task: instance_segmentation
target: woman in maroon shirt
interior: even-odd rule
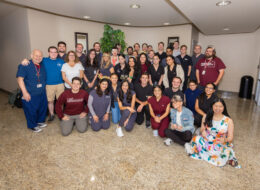
[[[167,129],[169,125],[169,117],[168,117],[170,110],[170,99],[166,96],[162,95],[162,91],[161,87],[157,85],[156,87],[155,85],[153,92],[153,94],[155,95],[148,99],[149,107],[151,118],[151,123],[153,130],[153,132],[154,136],[158,136],[158,133],[160,137],[165,137],[165,132],[164,134],[165,129]]]
[[[61,132],[63,136],[65,136],[69,135],[72,131],[74,122],[78,132],[82,133],[86,131],[87,129],[87,117],[88,109],[87,105],[88,99],[88,93],[84,90],[80,89],[80,88],[82,84],[82,80],[78,77],[74,77],[72,80],[72,88],[64,91],[60,96],[55,106],[55,109],[58,116],[61,120]]]
[[[146,73],[144,72],[148,72],[148,69],[150,66],[151,65],[147,58],[147,55],[145,53],[141,53],[138,60],[139,65],[141,65],[141,74]]]

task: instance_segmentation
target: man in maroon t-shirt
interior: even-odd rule
[[[225,65],[220,58],[216,57],[216,52],[214,48],[209,46],[206,50],[205,53],[205,58],[200,59],[196,65],[196,76],[197,80],[200,85],[200,86],[205,87],[207,83],[214,83],[217,87],[224,74],[224,71],[226,67]]]

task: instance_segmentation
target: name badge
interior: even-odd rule
[[[96,70],[94,70],[94,74],[96,74]]]
[[[202,75],[205,75],[206,71],[204,69],[202,72]]]
[[[42,84],[37,84],[37,88],[41,88],[42,86]]]

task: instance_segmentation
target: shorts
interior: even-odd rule
[[[58,99],[60,95],[64,92],[64,84],[62,83],[63,84],[51,85],[46,85],[46,90],[47,98],[48,102],[53,101],[54,101],[56,95],[56,99]]]

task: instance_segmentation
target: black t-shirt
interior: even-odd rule
[[[116,74],[117,74],[119,82],[120,81],[124,80],[128,78],[128,71],[127,73],[126,64],[125,67],[122,69],[121,70],[121,65],[119,64],[117,64],[114,68]]]
[[[160,64],[161,63],[163,59],[167,57],[167,56],[166,52],[162,52],[162,54],[158,54],[160,53],[158,52],[157,51],[156,56],[157,54],[160,60]]]
[[[182,58],[181,55],[178,55],[177,57],[179,60],[184,71],[185,76],[189,75],[188,74],[188,67],[191,66],[192,66],[192,58],[190,56],[186,55]]]
[[[167,65],[168,69],[167,75],[169,76],[167,76],[169,84],[169,87],[172,87],[172,82],[173,78],[177,76],[177,74],[176,67],[177,69],[176,63],[171,71],[169,65],[168,67]]]
[[[79,58],[79,59],[83,66],[85,64],[86,60],[86,55],[82,53],[82,54]]]
[[[153,84],[157,83],[157,85],[159,81],[161,77],[161,75],[165,74],[164,73],[164,67],[161,65],[160,64],[158,68],[156,71],[154,65],[152,65],[148,68],[148,72],[151,76],[152,82]]]
[[[143,102],[143,101],[147,101],[147,98],[148,96],[152,96],[153,94],[153,88],[149,83],[146,87],[142,87],[141,84],[137,83],[136,83],[134,87],[134,89],[136,93],[136,98],[140,99],[139,100]]]
[[[178,95],[181,96],[181,97],[184,102],[184,95],[182,91],[180,90],[179,90],[175,92],[172,91],[172,88],[166,88],[164,91],[164,95],[170,98],[171,100],[174,95]]]
[[[198,99],[199,107],[203,112],[207,113],[210,109],[210,107],[214,100],[217,96],[213,94],[212,94],[210,98],[208,99],[206,95],[204,93],[200,95],[197,99]],[[204,96],[203,97],[202,101],[200,101],[200,96]]]

